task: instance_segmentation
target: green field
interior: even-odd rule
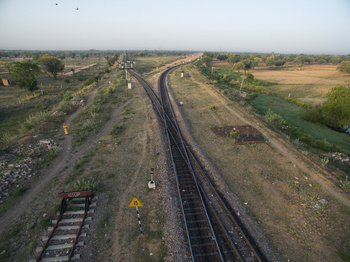
[[[290,124],[297,127],[304,133],[311,135],[316,139],[320,140],[325,139],[332,144],[343,148],[350,151],[350,136],[344,133],[340,133],[320,124],[307,121],[301,118],[302,114],[306,109],[299,107],[294,104],[286,102],[283,98],[275,96],[269,96],[262,94],[258,94],[250,103],[259,113],[264,114],[270,109],[276,113],[280,115]]]
[[[289,99],[285,89],[292,84],[275,84],[272,77],[264,81],[258,80],[243,84],[243,91],[254,94],[253,98],[246,100],[257,112],[263,116],[270,109],[275,113],[283,117],[287,124],[293,126],[293,131],[287,128],[281,131],[291,136],[292,139],[299,139],[309,144],[323,150],[330,149],[329,144],[336,146],[332,150],[343,149],[350,153],[350,136],[344,133],[338,132],[323,125],[317,123],[313,123],[302,119],[302,114],[310,104],[305,103],[308,98],[313,97],[313,102],[318,99],[324,100],[326,89],[313,93],[308,89],[304,89],[300,88],[297,90],[299,99],[290,99],[291,102],[285,101]],[[234,71],[228,66],[215,66],[215,74],[208,68],[201,68],[202,72],[208,76],[212,81],[220,87],[229,98],[239,101],[241,99],[231,95],[231,90],[239,88],[241,84],[241,75]],[[317,142],[311,140],[308,135],[319,141]],[[317,71],[313,71],[308,74],[317,74]],[[301,131],[294,132],[295,128]],[[268,71],[266,75],[271,74]],[[296,94],[296,89],[293,93]]]

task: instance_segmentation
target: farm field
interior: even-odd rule
[[[261,80],[266,82],[263,86],[264,89],[272,92],[272,94],[262,93],[256,93],[256,97],[247,102],[263,117],[269,109],[280,115],[291,125],[296,127],[306,134],[312,135],[315,139],[327,141],[336,146],[340,147],[350,152],[350,137],[344,133],[340,133],[323,125],[303,120],[302,115],[306,109],[295,104],[287,101],[282,97],[287,97],[303,102],[312,106],[323,103],[327,98],[327,92],[332,88],[338,85],[346,85],[350,80],[350,75],[336,71],[336,65],[325,64],[327,65],[304,65],[300,71],[298,67],[291,66],[279,69],[274,68],[270,70],[265,67],[258,67],[258,69],[247,71],[254,75],[255,79]],[[216,74],[229,76],[235,80],[241,81],[237,73],[233,71],[231,66],[227,62],[216,61],[211,65],[216,66]],[[298,139],[297,136],[292,139]]]
[[[336,69],[337,65],[304,65],[300,71],[298,67],[294,67],[278,70],[274,70],[258,69],[249,71],[249,73],[253,74],[256,79],[277,83],[278,84],[267,87],[271,90],[284,96],[288,96],[313,105],[323,103],[326,99],[327,92],[333,87],[340,85],[346,85],[347,82],[350,82],[350,75],[338,72]]]
[[[284,101],[282,98],[274,96],[269,96],[262,94],[258,94],[250,103],[258,112],[264,115],[270,109],[282,116],[288,123],[299,128],[302,132],[313,136],[316,140],[321,140],[325,139],[332,144],[341,147],[346,150],[350,151],[350,136],[344,133],[341,133],[334,130],[318,123],[313,123],[302,119],[302,115],[305,109],[297,106],[297,105]]]

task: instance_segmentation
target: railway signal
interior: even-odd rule
[[[66,125],[64,122],[63,126],[65,134],[68,135],[68,130]]]
[[[153,176],[154,168],[151,168],[151,181],[148,182],[148,187],[151,189],[155,189],[156,185],[155,187],[155,181],[154,183]]]
[[[129,205],[129,207],[136,207],[136,208],[138,219],[140,230],[140,234],[143,235],[141,221],[139,212],[138,207],[142,207],[144,205],[135,197],[134,197]]]

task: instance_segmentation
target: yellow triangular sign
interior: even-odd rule
[[[134,197],[129,205],[129,207],[141,207],[144,205],[135,197]]]

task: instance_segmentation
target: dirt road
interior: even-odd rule
[[[228,105],[231,101],[213,89],[199,82],[192,78],[193,81],[204,89],[212,96],[216,99],[229,111],[236,116],[241,120],[247,124],[252,126],[257,129],[266,137],[273,147],[274,147],[279,151],[304,172],[308,174],[327,191],[337,199],[343,204],[348,207],[350,207],[350,201],[344,194],[341,190],[334,187],[324,176],[327,172],[326,170],[322,170],[318,167],[314,168],[312,163],[299,154],[296,150],[292,150],[292,146],[277,134],[264,126],[260,120],[255,119],[251,116],[249,116],[237,107],[233,107]]]

